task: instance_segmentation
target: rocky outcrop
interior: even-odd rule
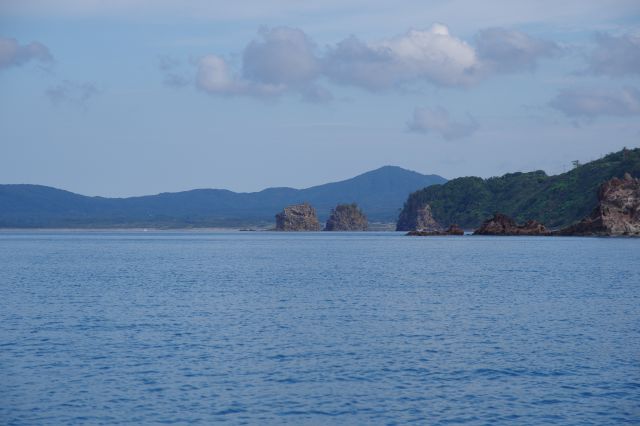
[[[332,210],[329,218],[326,223],[324,231],[366,231],[368,227],[368,223],[367,218],[362,211],[358,207],[354,202],[353,204],[339,204]]]
[[[289,206],[275,216],[276,220],[276,231],[320,231],[321,226],[317,218],[315,209],[307,203]]]
[[[398,222],[396,228],[397,231],[411,231],[434,232],[439,232],[444,231],[444,228],[437,222],[433,216],[431,206],[428,204],[424,204],[418,208],[408,217],[401,217]]]
[[[601,185],[598,194],[598,204],[591,214],[580,222],[559,231],[557,235],[588,236],[640,236],[640,179],[634,179],[627,172],[623,179],[614,178]]]
[[[406,235],[411,236],[442,236],[455,235],[457,236],[464,235],[464,230],[457,225],[454,224],[445,230],[435,231],[419,231],[417,230],[408,232]]]
[[[474,231],[474,235],[499,235],[508,236],[531,235],[551,235],[551,232],[542,224],[534,220],[530,220],[523,224],[517,224],[512,218],[500,213],[496,213],[492,218],[484,222],[479,228]]]

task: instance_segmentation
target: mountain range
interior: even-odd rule
[[[42,185],[12,184],[0,185],[0,228],[31,228],[152,227],[169,228],[266,226],[274,223],[274,215],[290,204],[308,202],[316,208],[320,220],[325,221],[333,207],[340,203],[357,203],[366,214],[371,222],[390,223],[396,221],[400,209],[410,193],[430,185],[446,183],[446,179],[437,175],[425,175],[394,166],[385,166],[347,180],[301,189],[283,187],[266,189],[259,192],[247,193],[238,193],[222,189],[197,189],[189,191],[125,198],[90,197]]]

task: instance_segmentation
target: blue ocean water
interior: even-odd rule
[[[405,237],[396,233],[312,233],[308,234],[183,232],[2,232],[0,242],[0,424],[88,424],[209,423],[223,421],[232,424],[604,424],[640,423],[640,239],[497,237]]]

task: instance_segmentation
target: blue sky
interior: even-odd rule
[[[290,0],[272,1],[58,0],[0,0],[0,183],[35,183],[59,187],[88,195],[125,196],[208,187],[252,191],[271,186],[303,187],[342,179],[388,164],[451,178],[468,175],[492,176],[514,171],[544,170],[555,174],[569,168],[572,160],[588,161],[625,146],[640,147],[640,4],[636,1],[403,1],[395,2],[330,0],[313,4]]]

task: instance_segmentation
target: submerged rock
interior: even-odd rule
[[[464,235],[464,230],[456,224],[453,224],[449,226],[449,227],[445,232],[449,235]]]
[[[307,203],[289,206],[275,216],[276,220],[276,231],[320,231],[321,226],[317,218],[316,211],[312,206]]]
[[[580,236],[640,236],[640,179],[632,178],[630,174],[626,173],[623,179],[614,178],[601,185],[598,194],[598,204],[591,214],[578,223],[558,231],[557,235]]]
[[[353,203],[351,204],[339,204],[332,210],[329,218],[326,223],[324,231],[366,231],[368,227],[368,223],[367,218],[362,211],[358,208],[357,204]]]
[[[474,231],[474,235],[503,235],[507,236],[526,235],[551,235],[551,232],[541,223],[531,219],[522,225],[516,223],[513,219],[506,215],[497,212],[492,218],[484,222],[479,228]]]
[[[459,235],[464,235],[464,230],[457,225],[453,223],[450,227],[445,230],[435,231],[421,231],[417,230],[408,232],[406,235],[411,236],[436,236]]]

